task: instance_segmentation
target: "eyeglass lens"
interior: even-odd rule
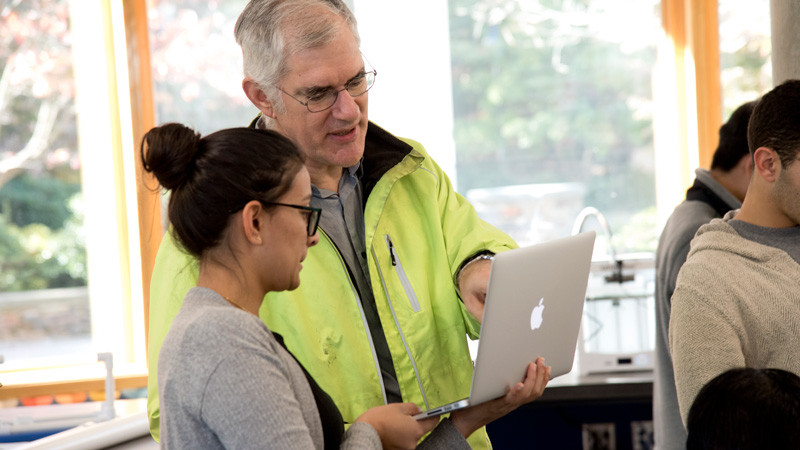
[[[309,211],[308,219],[308,223],[307,230],[308,236],[313,236],[317,231],[318,226],[320,217],[320,210],[315,209]]]
[[[366,72],[351,80],[344,88],[352,97],[357,97],[364,94],[374,85],[377,71],[374,70]],[[316,96],[308,97],[306,105],[310,112],[319,112],[332,107],[335,103],[341,90],[328,90]]]

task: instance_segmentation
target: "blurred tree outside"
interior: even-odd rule
[[[560,182],[579,182],[585,185],[585,203],[597,208],[607,216],[615,233],[640,218],[648,224],[647,214],[655,211],[652,78],[656,57],[656,41],[660,26],[660,2],[656,0],[451,0],[450,5],[451,47],[457,164],[459,190],[465,192],[474,188]],[[651,251],[655,249],[656,232],[652,230],[648,239],[639,239],[630,251]]]
[[[247,0],[215,0],[209,1],[187,0],[150,0],[148,21],[157,123],[180,122],[192,127],[204,135],[228,127],[248,126],[259,111],[248,101],[241,87],[241,81],[243,77],[241,52],[235,41],[233,30],[236,20],[246,4]]]
[[[720,46],[720,63],[723,100],[723,121],[727,120],[730,115],[739,105],[755,99],[772,88],[771,44],[770,21],[770,0],[719,0]]]
[[[653,138],[653,72],[657,57],[656,46],[662,28],[660,0],[453,0],[449,1],[455,138],[459,192],[467,192],[471,189],[558,182],[580,182],[585,186],[585,203],[604,212],[614,232],[614,247],[628,251],[655,251],[658,237],[655,203],[655,168]],[[769,0],[719,0],[720,48],[725,119],[740,104],[753,99],[771,87],[769,20]]]
[[[86,285],[86,251],[81,229],[82,219],[80,173],[80,158],[78,154],[68,0],[39,1],[4,1],[0,2],[0,16],[4,29],[0,37],[0,292],[20,291]]]
[[[656,59],[656,35],[660,26],[659,1],[581,0],[455,0],[450,3],[456,150],[460,191],[483,187],[534,183],[579,182],[585,185],[585,202],[606,214],[613,230],[620,228],[641,211],[650,210],[655,203],[653,132],[652,74]],[[644,247],[632,250],[652,250],[656,245],[644,241]],[[493,170],[487,171],[486,166],[491,160]]]

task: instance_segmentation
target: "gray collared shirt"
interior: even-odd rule
[[[402,402],[399,386],[388,346],[377,310],[370,280],[367,260],[363,200],[363,190],[359,177],[362,168],[360,162],[354,166],[344,169],[338,188],[338,193],[312,186],[312,206],[321,208],[320,227],[331,239],[338,249],[348,268],[358,291],[382,374],[386,395],[389,402]]]

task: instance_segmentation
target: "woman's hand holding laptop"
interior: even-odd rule
[[[412,403],[392,403],[369,409],[358,417],[355,422],[368,422],[377,432],[381,439],[383,447],[390,449],[415,448],[421,437],[435,428],[439,421],[439,417],[432,417],[420,420],[414,420],[413,415],[421,411],[419,407]]]
[[[466,408],[453,411],[450,416],[450,420],[457,429],[466,437],[479,428],[507,414],[522,405],[531,402],[541,396],[550,378],[550,366],[545,365],[544,358],[538,357],[535,362],[528,364],[524,381],[512,386],[503,397]]]

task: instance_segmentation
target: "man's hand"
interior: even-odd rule
[[[507,414],[522,405],[530,402],[541,396],[550,378],[551,367],[544,364],[544,358],[538,357],[535,363],[530,363],[527,368],[525,380],[511,387],[505,396],[474,406],[452,412],[450,416],[451,421],[465,438],[481,427]]]
[[[463,267],[458,277],[458,287],[463,302],[468,312],[474,316],[481,323],[482,319],[492,260],[473,260],[464,267]]]

